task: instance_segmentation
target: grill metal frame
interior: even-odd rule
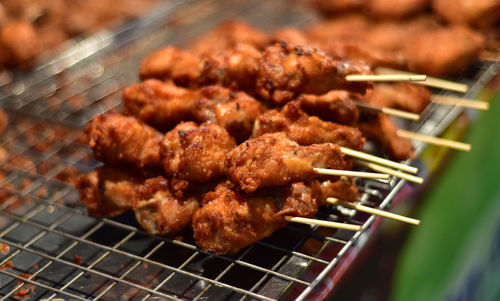
[[[188,237],[183,241],[147,234],[127,215],[112,219],[98,219],[87,216],[72,185],[61,181],[60,177],[71,166],[85,173],[98,166],[89,149],[78,141],[81,127],[95,115],[120,107],[120,89],[137,79],[137,67],[140,59],[166,42],[183,44],[224,19],[238,17],[255,24],[269,28],[281,25],[296,25],[309,22],[316,18],[300,8],[288,7],[285,1],[246,1],[235,7],[232,2],[214,1],[179,1],[118,32],[106,34],[107,39],[93,37],[78,47],[38,70],[31,76],[4,88],[0,100],[10,115],[8,130],[0,139],[0,146],[7,154],[7,160],[0,165],[0,172],[4,177],[0,190],[3,201],[0,205],[0,263],[0,300],[12,299],[28,288],[29,296],[41,299],[67,298],[77,300],[120,299],[129,300],[163,299],[202,300],[213,298],[235,300],[253,299],[266,300],[290,299],[305,300],[336,267],[346,262],[346,255],[354,249],[362,247],[374,227],[375,216],[339,207],[319,211],[319,218],[362,225],[362,230],[357,232],[340,231],[290,224],[270,237],[247,248],[234,256],[215,255],[197,248]],[[403,180],[392,178],[388,181],[365,180],[358,183],[362,192],[361,202],[382,209],[388,208],[398,193],[407,183]],[[464,109],[430,104],[421,121],[401,125],[424,134],[439,135]],[[484,63],[477,67],[475,73],[462,81],[473,85],[466,97],[473,97],[500,69],[499,63]],[[78,108],[65,106],[72,96],[84,94]],[[161,31],[167,17],[180,22]],[[32,161],[14,166],[9,161],[15,159]],[[420,154],[426,144],[415,143],[416,153]],[[277,8],[292,10],[282,10],[280,15],[275,14]],[[188,19],[196,11],[197,19]],[[139,35],[148,31],[147,38]],[[271,14],[262,16],[262,10]],[[48,146],[42,143],[52,141]]]

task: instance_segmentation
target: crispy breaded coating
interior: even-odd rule
[[[333,181],[329,180],[323,181],[314,180],[306,183],[311,189],[312,196],[316,199],[318,206],[327,206],[326,198],[333,197],[345,201],[351,201],[353,202],[358,200],[358,191],[357,186],[354,182],[353,178],[347,177],[342,176],[338,181]]]
[[[282,104],[296,97],[300,94],[323,94],[335,89],[349,89],[355,91],[362,92],[371,85],[365,82],[348,82],[345,77],[351,74],[370,74],[371,72],[368,66],[362,63],[335,60],[328,56],[323,52],[315,48],[304,46],[292,46],[282,42],[270,46],[266,48],[262,57],[259,67],[257,82],[257,94],[265,99],[270,100],[277,104]]]
[[[300,103],[302,109],[311,115],[317,116],[324,120],[334,121],[335,122],[346,125],[352,125],[358,122],[359,112],[356,102],[362,102],[362,97],[358,94],[343,90],[333,90],[323,95],[304,94],[300,95],[297,99]]]
[[[271,133],[247,140],[231,151],[226,158],[226,166],[228,175],[232,182],[248,193],[252,192],[260,188],[267,187],[282,186],[294,182],[319,177],[312,169],[316,167],[321,168],[342,169],[346,166],[338,146],[330,143],[320,144],[315,144],[308,146],[301,146],[287,137],[284,133]]]
[[[215,125],[205,123],[199,126],[193,122],[183,122],[178,125],[172,130],[166,134],[161,144],[161,153],[165,171],[167,175],[181,178],[186,180],[204,182],[215,179],[224,174],[224,159],[228,152],[235,147],[235,141],[222,127]]]
[[[277,189],[267,194],[259,195],[244,195],[226,184],[218,185],[214,191],[206,194],[203,201],[205,205],[194,214],[193,223],[194,237],[198,246],[206,250],[219,254],[234,254],[243,248],[271,235],[276,230],[287,225],[283,215],[290,215],[312,217],[316,213],[317,207],[315,200],[311,197],[310,189],[302,183],[295,183],[288,187]]]
[[[201,195],[194,194],[187,192],[188,182],[184,180],[174,179],[167,179],[161,176],[149,179],[136,188],[137,194],[136,200],[133,207],[137,221],[149,233],[163,235],[172,235],[177,233],[187,227],[191,223],[193,214],[199,207],[199,199],[201,199]]]
[[[361,120],[358,125],[358,127],[363,134],[367,139],[372,140],[393,160],[400,161],[416,157],[412,150],[413,146],[410,140],[397,136],[397,129],[386,114],[376,114],[375,116],[365,120]]]
[[[353,149],[360,150],[362,149],[365,141],[358,129],[330,122],[324,121],[315,116],[310,116],[300,109],[300,103],[296,101],[289,103],[280,110],[270,110],[260,116],[255,122],[252,136],[257,137],[266,133],[283,132],[292,140],[301,145],[308,145],[322,143],[332,143]]]
[[[201,75],[198,81],[198,85],[208,85],[219,84],[228,87],[240,90],[253,92],[254,91],[258,73],[260,60],[263,53],[252,45],[240,43],[231,48],[225,49],[215,52],[204,53],[200,58],[200,64],[202,67]]]
[[[125,114],[134,116],[146,123],[160,130],[168,130],[179,122],[189,120],[193,120],[193,116],[195,104],[195,100],[191,91],[178,87],[170,81],[165,82],[155,79],[149,79],[142,82],[133,84],[124,89],[122,100]]]
[[[107,166],[102,166],[87,174],[80,175],[77,180],[75,186],[79,191],[80,197],[80,201],[86,205],[88,214],[97,217],[112,217],[123,213],[131,209],[136,198],[136,187],[145,180],[135,172],[128,172],[115,168]]]
[[[162,79],[172,79],[176,84],[183,85],[188,85],[196,81],[200,76],[201,69],[199,56],[192,53],[192,52],[172,46],[168,46],[151,54],[142,61],[140,68],[140,75],[141,79],[155,78]]]
[[[272,33],[272,41],[274,42],[278,42],[283,41],[291,45],[310,45],[310,42],[308,38],[302,30],[292,27],[282,27],[284,28],[279,28]]]
[[[219,51],[232,48],[241,43],[247,44],[260,49],[269,43],[269,36],[265,33],[248,24],[241,21],[229,20],[231,21],[226,21],[218,25],[193,43],[190,48],[194,52],[199,54]]]
[[[374,89],[368,92],[365,96],[365,103],[379,107],[389,107],[411,112],[416,113],[420,113],[427,107],[430,102],[431,96],[430,90],[423,86],[402,82],[397,83],[379,83],[375,84]]]
[[[194,95],[196,99],[193,111],[195,120],[201,123],[206,122],[216,124],[222,127],[233,137],[239,142],[246,140],[251,134],[255,120],[265,111],[265,107],[257,100],[243,92],[234,92],[219,85],[214,85],[201,88]]]
[[[89,123],[85,131],[89,138],[89,145],[93,151],[96,158],[108,164],[119,166],[126,164],[141,168],[146,168],[157,169],[161,167],[160,152],[160,144],[163,138],[163,135],[151,127],[138,120],[134,117],[124,116],[113,112],[109,112],[98,116]]]

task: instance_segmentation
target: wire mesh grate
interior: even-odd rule
[[[2,300],[28,297],[35,299],[116,300],[178,299],[199,300],[243,300],[250,299],[271,300],[295,298],[304,299],[353,247],[361,247],[376,217],[344,208],[332,208],[319,212],[319,218],[362,225],[362,230],[356,233],[301,225],[290,225],[233,256],[215,255],[197,248],[188,229],[177,239],[150,235],[141,230],[131,213],[111,219],[96,219],[86,215],[73,184],[76,174],[87,172],[99,166],[88,147],[79,141],[82,126],[97,114],[113,109],[119,109],[121,88],[136,80],[138,60],[163,44],[183,44],[213,25],[229,17],[240,17],[251,23],[270,28],[280,25],[295,25],[308,22],[315,17],[293,6],[287,6],[281,1],[248,1],[239,6],[223,1],[189,1],[193,5],[177,10],[173,7],[152,21],[124,30],[119,34],[126,42],[106,44],[51,78],[35,77],[19,84],[25,88],[4,93],[3,105],[8,109],[9,121],[7,132],[0,137],[0,288]],[[359,181],[364,203],[381,208],[387,207],[406,182],[393,178],[389,181]],[[462,110],[458,108],[430,105],[421,122],[405,125],[421,132],[434,135],[440,133]],[[491,77],[491,70],[498,71],[498,64],[482,64],[466,81],[479,88]],[[145,37],[135,40],[138,29],[149,29]],[[422,150],[423,144],[417,144],[417,154]]]

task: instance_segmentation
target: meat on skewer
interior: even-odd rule
[[[206,194],[203,201],[204,206],[193,215],[193,223],[194,237],[198,246],[209,251],[220,254],[234,254],[243,248],[271,235],[274,231],[285,226],[286,222],[283,216],[288,215],[308,217],[314,216],[317,210],[316,200],[311,197],[310,189],[303,183],[295,183],[288,187],[276,189],[267,195],[260,195],[248,196],[236,190],[229,185],[225,184],[218,185],[214,191]]]
[[[143,82],[131,85],[125,89],[123,96],[123,102],[126,114],[134,116],[148,124],[162,130],[170,130],[172,126],[182,121],[196,121],[200,123],[209,122],[223,127],[238,141],[243,141],[250,136],[255,119],[264,111],[264,106],[253,98],[242,92],[234,92],[219,85],[203,87],[197,90],[190,90],[179,87],[171,82],[164,82],[154,79],[150,79]]]
[[[342,154],[338,146],[330,143],[320,144],[315,144],[308,146],[301,146],[291,140],[283,133],[270,133],[248,140],[229,152],[226,158],[226,171],[232,182],[243,190],[248,193],[252,192],[260,188],[267,187],[282,186],[293,182],[307,180],[318,176],[312,168],[344,169],[346,164]]]
[[[165,171],[167,175],[181,178],[189,181],[206,182],[218,178],[224,174],[224,161],[226,156],[236,145],[234,139],[222,128],[216,125],[206,123],[199,126],[193,122],[183,122],[178,125],[172,130],[166,134],[161,144],[161,153]]]
[[[199,201],[201,198],[201,194],[188,190],[189,183],[185,180],[173,179],[167,179],[161,176],[146,180],[144,183],[136,187],[136,200],[133,205],[136,218],[139,223],[148,233],[163,235],[172,235],[179,232],[191,224],[193,214],[199,207]]]
[[[252,136],[257,137],[266,133],[281,132],[285,133],[290,139],[301,145],[307,145],[323,143],[331,143],[357,150],[362,150],[365,141],[360,131],[354,128],[324,121],[315,116],[310,116],[300,109],[300,103],[296,101],[290,102],[280,110],[270,110],[260,116],[255,122]]]
[[[163,135],[154,129],[133,117],[124,116],[113,112],[109,112],[98,116],[90,122],[85,130],[86,135],[89,137],[89,145],[98,159],[110,165],[131,165],[140,168],[147,168],[156,169],[161,166],[160,153],[160,143],[163,139]]]
[[[119,169],[107,166],[102,166],[87,174],[80,175],[77,180],[75,185],[80,194],[80,201],[86,205],[89,215],[97,217],[112,217],[123,213],[131,209],[136,198],[136,187],[146,180],[135,172],[126,172]]]
[[[322,94],[334,89],[352,89],[362,93],[368,87],[369,83],[349,82],[344,78],[351,74],[371,74],[370,69],[364,63],[335,60],[317,49],[310,47],[292,46],[285,43],[279,43],[268,46],[262,52],[247,44],[238,44],[233,48],[214,53],[205,53],[198,58],[198,63],[185,66],[184,62],[193,57],[193,53],[173,47],[168,47],[154,53],[144,60],[141,65],[141,79],[149,78],[170,79],[177,84],[192,86],[219,84],[258,95],[263,98],[281,104],[295,97],[301,93]],[[190,72],[190,76],[185,76],[182,72],[195,68],[198,72]],[[181,65],[177,64],[178,60]]]
[[[400,82],[401,83],[379,83],[375,84],[374,89],[365,95],[364,99],[367,104],[379,107],[386,107],[399,109],[410,112],[417,113],[421,113],[427,106],[430,102],[431,98],[431,93],[427,88],[413,84]]]

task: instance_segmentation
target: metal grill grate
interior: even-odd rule
[[[27,80],[17,84],[24,88],[5,93],[4,104],[9,110],[9,129],[0,139],[0,175],[3,179],[0,189],[0,290],[1,300],[19,298],[26,293],[33,299],[50,299],[57,298],[83,300],[144,300],[148,299],[231,300],[258,299],[266,300],[306,298],[334,267],[342,264],[346,254],[356,247],[361,247],[375,220],[374,216],[342,208],[332,208],[318,212],[319,218],[362,225],[362,230],[357,233],[298,225],[289,225],[268,238],[249,247],[234,256],[219,256],[197,249],[188,230],[179,241],[142,232],[131,214],[112,219],[96,219],[86,215],[71,181],[76,173],[90,171],[99,165],[86,145],[79,143],[80,128],[95,115],[119,107],[121,88],[136,79],[138,61],[148,53],[166,43],[182,44],[225,18],[241,16],[249,22],[270,28],[279,25],[292,25],[307,22],[314,18],[296,7],[289,7],[281,1],[250,1],[238,6],[222,1],[192,1],[190,6],[161,12],[158,18],[125,30],[121,34],[126,43],[108,43],[53,77],[40,80]],[[364,203],[386,209],[406,182],[393,178],[389,181],[360,181]],[[460,108],[430,105],[421,122],[405,125],[423,133],[435,135],[441,132],[461,112]],[[475,84],[469,95],[473,95],[499,68],[499,64],[484,64],[466,81]],[[147,35],[138,40],[129,37],[141,31],[137,28],[150,30]],[[422,150],[423,144],[417,144],[417,154]],[[172,25],[164,30],[165,22]]]

